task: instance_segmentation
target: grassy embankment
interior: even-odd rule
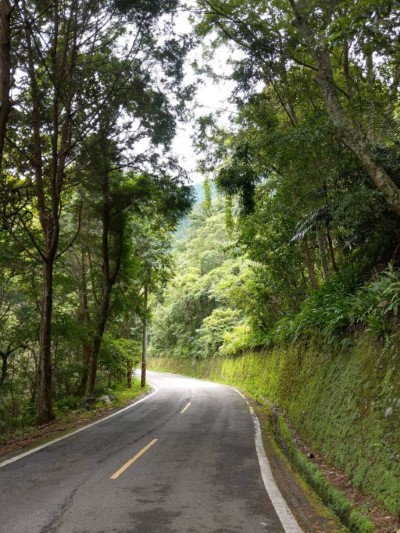
[[[267,352],[252,353],[231,359],[217,359],[194,362],[187,360],[155,359],[153,366],[167,370],[220,381],[237,386],[259,398],[267,398],[284,411],[300,436],[313,451],[322,455],[327,462],[343,470],[351,479],[354,486],[372,495],[393,515],[400,516],[400,373],[398,357],[372,341],[365,335],[356,340],[350,349],[335,350],[312,341],[289,347],[276,348]],[[371,531],[370,526],[353,513],[344,500],[341,504],[339,495],[327,494],[325,499],[333,506],[340,505],[336,510],[354,531]],[[330,491],[311,463],[299,465],[304,459],[292,447],[292,457],[312,484],[318,485],[319,494]],[[281,430],[289,442],[289,433],[282,419]]]

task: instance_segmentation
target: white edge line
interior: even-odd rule
[[[21,454],[13,457],[0,463],[0,468],[17,461],[36,452],[48,447],[70,437],[88,429],[109,419],[120,414],[125,411],[130,409],[139,404],[145,401],[154,395],[158,392],[157,388],[153,387],[154,391],[137,401],[132,404],[127,406],[120,410],[96,421],[82,427],[63,436],[46,443]]]
[[[255,429],[255,441],[256,449],[261,471],[262,478],[267,492],[282,525],[286,533],[302,533],[302,531],[276,484],[268,459],[265,452],[262,440],[261,426],[259,421],[251,406],[243,394],[239,390],[234,389],[246,402],[249,408],[253,421]]]

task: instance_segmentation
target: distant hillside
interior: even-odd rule
[[[200,204],[204,199],[204,196],[203,183],[198,183],[192,186],[195,193],[196,198],[196,202],[195,203],[194,208]]]
[[[184,217],[186,218],[182,219],[177,228],[175,235],[176,240],[180,241],[186,236],[190,224],[189,217]],[[193,209],[196,209],[204,200],[204,192],[202,183],[198,183],[192,186],[195,195],[195,201]],[[212,184],[212,197],[216,197],[216,188],[214,184]]]

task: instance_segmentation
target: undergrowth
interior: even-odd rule
[[[128,388],[123,384],[113,384],[112,388],[104,387],[98,388],[96,396],[93,401],[89,403],[85,403],[85,399],[73,395],[58,399],[54,403],[55,424],[83,420],[88,420],[94,417],[98,411],[104,411],[120,407],[124,405],[150,388],[143,389],[140,384],[140,380],[132,380],[132,388]],[[36,430],[35,423],[35,406],[31,405],[31,410],[28,410],[29,416],[20,416],[13,420],[6,418],[0,408],[0,444],[7,442],[11,435],[16,436],[27,432]],[[20,407],[22,414],[29,408],[29,404]],[[103,398],[106,394],[109,398],[109,402],[106,402]]]
[[[296,315],[285,317],[276,323],[268,339],[275,344],[282,342],[295,342],[301,338],[318,334],[323,341],[329,345],[339,342],[346,344],[350,336],[359,330],[364,329],[375,338],[383,341],[386,347],[396,345],[400,339],[399,322],[400,300],[400,271],[391,265],[387,269],[362,286],[356,276],[346,273],[335,275],[305,300],[300,311]]]

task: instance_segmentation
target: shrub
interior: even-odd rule
[[[54,409],[55,413],[62,413],[70,411],[79,409],[81,407],[81,403],[82,399],[76,396],[68,396],[70,397],[65,397],[61,399],[56,400],[54,403]]]
[[[364,328],[376,338],[382,338],[388,343],[396,329],[400,307],[400,272],[391,265],[372,280],[361,286],[356,276],[342,274],[333,277],[311,295],[303,304],[299,313],[293,317],[286,317],[277,322],[273,331],[273,338],[275,342],[293,342],[302,337],[311,336],[316,333],[322,336],[323,340],[329,344],[345,339],[346,334],[358,328]]]
[[[239,354],[251,348],[254,340],[251,327],[248,323],[241,323],[236,326],[229,332],[225,332],[223,335],[223,343],[219,351],[222,356],[227,357],[234,356]]]

